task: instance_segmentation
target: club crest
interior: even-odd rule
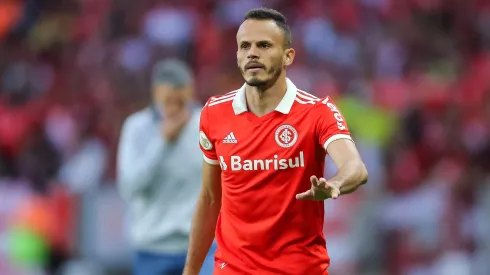
[[[286,148],[293,146],[296,142],[298,138],[298,133],[296,129],[290,125],[282,125],[276,130],[275,135],[275,140],[277,144],[281,147]]]

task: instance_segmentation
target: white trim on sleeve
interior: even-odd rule
[[[326,151],[327,149],[327,147],[333,142],[340,139],[347,139],[353,141],[350,135],[342,134],[337,134],[332,136],[324,143],[324,145],[323,146]]]
[[[209,164],[214,165],[218,165],[219,163],[219,161],[217,160],[211,159],[207,157],[203,154],[203,159]]]

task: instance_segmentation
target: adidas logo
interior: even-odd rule
[[[232,132],[229,134],[224,138],[222,143],[225,144],[232,144],[230,143],[236,144],[237,142],[236,138],[235,137],[233,132]]]

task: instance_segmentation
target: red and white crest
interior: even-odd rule
[[[290,125],[282,125],[276,130],[275,135],[275,140],[278,145],[284,148],[288,148],[294,145],[296,142],[298,138],[298,133],[296,129]]]

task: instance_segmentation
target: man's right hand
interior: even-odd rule
[[[189,112],[185,112],[181,114],[176,116],[170,117],[166,119],[162,122],[162,126],[161,131],[163,136],[166,140],[170,142],[174,142],[178,137],[180,133],[187,123],[190,117],[190,116]]]

